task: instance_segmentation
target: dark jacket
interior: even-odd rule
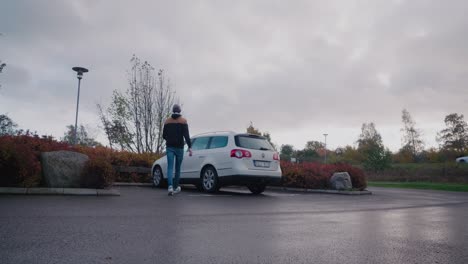
[[[172,114],[172,116],[166,120],[163,130],[163,137],[166,141],[166,146],[176,148],[184,148],[184,139],[189,148],[191,148],[191,144],[187,120],[179,114]]]

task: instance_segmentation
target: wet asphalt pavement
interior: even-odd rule
[[[0,195],[0,263],[225,263],[468,263],[468,193],[370,188],[374,195],[348,196],[324,194],[289,193],[269,191],[260,196],[250,195],[247,190],[227,189],[216,195],[206,195],[190,189],[174,197],[168,197],[164,190],[145,187],[120,187],[121,197],[32,196],[12,195]]]

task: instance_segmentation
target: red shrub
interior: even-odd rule
[[[141,154],[124,151],[118,151],[105,147],[92,147],[76,146],[73,150],[87,155],[92,159],[99,157],[104,157],[114,166],[126,166],[147,167],[151,167],[154,161],[160,157],[160,155],[149,153],[141,153]]]
[[[352,184],[354,189],[364,190],[367,186],[367,178],[363,170],[361,169],[348,164],[336,164],[336,170],[333,172],[348,172],[351,178]]]
[[[158,159],[161,156],[156,154],[148,153],[142,153],[140,154],[128,152],[117,152],[113,158],[113,163],[114,165],[125,166],[146,167],[151,167],[154,161]]]
[[[39,185],[41,181],[41,168],[39,160],[39,152],[31,148],[29,140],[23,137],[5,136],[0,137],[0,186],[17,187],[34,187]]]
[[[101,189],[110,186],[114,182],[115,174],[114,170],[113,170],[112,166],[106,157],[95,157],[95,158],[88,160],[84,168],[81,179],[81,187],[86,188],[99,188]]]
[[[102,147],[90,148],[84,147],[80,147],[76,150],[89,156],[91,160],[104,157],[112,166],[120,166],[143,167],[150,168],[155,160],[156,160],[161,156],[154,154],[148,153],[144,153],[140,154],[123,151],[116,151],[108,148]],[[137,173],[119,172],[115,172],[115,180],[119,182],[145,182],[147,183],[151,181],[151,173]]]
[[[0,136],[0,186],[18,186],[31,187],[43,184],[41,171],[40,156],[40,152],[46,152],[62,150],[74,151],[87,155],[91,161],[88,170],[93,171],[101,171],[105,173],[103,181],[100,181],[98,185],[108,185],[108,179],[113,179],[108,172],[109,166],[132,166],[151,167],[152,163],[160,156],[153,154],[139,154],[127,152],[121,152],[104,147],[95,147],[71,146],[66,143],[57,141],[50,137],[33,135],[27,133],[23,135],[11,136]],[[149,181],[150,175],[137,175],[133,177],[133,181]],[[83,180],[85,185],[91,180],[88,178]]]
[[[333,164],[307,163],[300,163],[298,164],[285,161],[281,161],[281,166],[283,174],[283,186],[318,189],[325,189],[329,188],[329,181],[334,172],[349,172],[352,181],[353,188],[361,190],[365,189],[367,187],[365,174],[361,169],[345,164]]]

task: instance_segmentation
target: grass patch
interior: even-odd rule
[[[369,181],[367,186],[374,187],[381,187],[398,188],[419,189],[436,190],[449,191],[464,192],[468,192],[468,184],[441,183],[425,182],[383,182]]]

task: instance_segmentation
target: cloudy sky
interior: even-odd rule
[[[104,135],[99,130],[96,103],[108,104],[114,89],[124,90],[128,87],[127,74],[132,53],[166,71],[184,107],[183,113],[189,120],[192,134],[216,130],[244,131],[251,121],[259,130],[270,132],[275,144],[291,144],[302,149],[308,140],[323,140],[323,133],[329,133],[327,140],[329,148],[355,144],[363,122],[374,122],[386,145],[393,151],[401,146],[401,110],[407,108],[422,131],[427,146],[436,146],[435,135],[444,126],[443,119],[449,113],[460,113],[468,117],[468,1],[373,0],[365,1],[318,1],[306,0],[284,1],[189,1],[49,0],[3,0],[0,9],[0,59],[8,64],[0,76],[0,113],[7,113],[19,126],[57,137],[63,136],[66,125],[74,123],[77,87],[76,75],[70,68],[83,65],[91,70],[83,78],[80,102],[79,123],[83,123],[105,144]]]

